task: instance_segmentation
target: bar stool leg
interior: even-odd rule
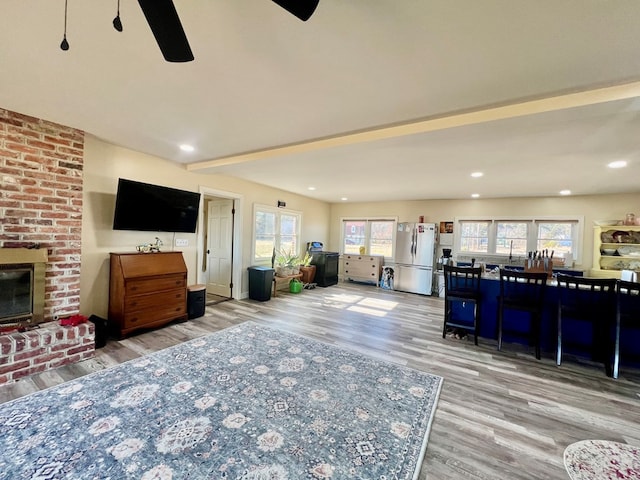
[[[499,302],[497,314],[498,318],[497,317],[498,339],[498,348],[497,346],[498,351],[501,351],[502,347],[503,325],[503,304],[501,299],[500,298]]]
[[[562,329],[561,324],[562,320],[561,317],[561,313],[559,310],[557,321],[558,324],[557,339],[556,363],[559,367],[561,365],[562,353]]]

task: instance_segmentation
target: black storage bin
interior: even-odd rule
[[[268,301],[271,297],[271,292],[274,274],[274,269],[270,267],[256,266],[248,267],[249,275],[249,298],[254,300],[263,301]]]
[[[321,287],[325,287],[334,285],[338,283],[338,276],[339,254],[338,252],[325,252],[312,252],[312,259],[311,264],[316,266],[316,273],[315,280],[317,285]]]
[[[206,296],[206,286],[201,284],[188,286],[187,308],[188,312],[188,319],[192,319],[201,317],[205,314]]]
[[[107,319],[102,318],[95,315],[91,315],[88,320],[94,324],[95,328],[95,347],[96,349],[104,347],[106,345],[108,334],[108,323]]]

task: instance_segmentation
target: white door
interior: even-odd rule
[[[207,257],[207,293],[228,297],[231,297],[232,268],[233,210],[233,199],[217,199],[208,201]]]

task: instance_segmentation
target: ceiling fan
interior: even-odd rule
[[[178,15],[172,0],[138,0],[139,4],[166,61],[171,62],[187,62],[195,60]],[[271,0],[303,21],[308,20],[314,12],[320,0]]]

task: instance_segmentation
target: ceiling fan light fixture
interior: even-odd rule
[[[307,21],[312,15],[316,9],[319,2],[319,0],[271,0],[280,6],[303,21]]]

